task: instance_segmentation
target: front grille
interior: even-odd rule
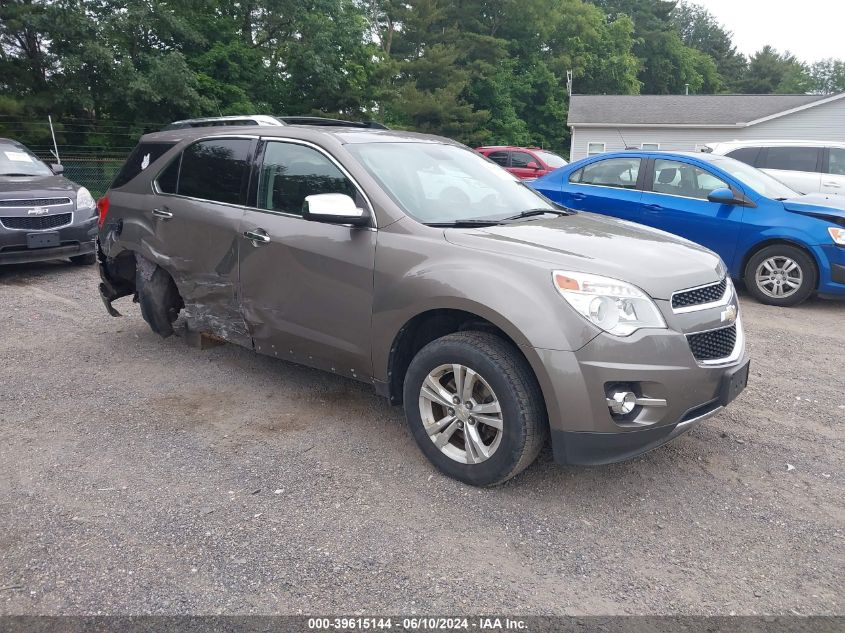
[[[724,296],[727,286],[727,277],[720,282],[706,286],[676,293],[672,297],[672,308],[676,309],[716,302]]]
[[[46,230],[60,227],[69,224],[72,218],[72,213],[62,213],[53,215],[35,216],[9,217],[0,217],[0,224],[9,229],[32,230]]]
[[[68,198],[37,198],[34,199],[0,200],[0,208],[12,208],[35,207],[62,205],[70,204],[71,200]]]
[[[737,328],[735,324],[728,327],[701,333],[691,334],[687,335],[688,342],[694,358],[698,361],[707,361],[720,359],[729,357],[732,353],[736,344],[737,334]]]

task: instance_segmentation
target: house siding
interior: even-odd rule
[[[570,151],[570,160],[576,160],[587,156],[588,143],[605,143],[605,151],[622,151],[626,146],[639,148],[644,143],[659,143],[662,150],[683,151],[694,151],[707,143],[736,140],[810,140],[845,143],[845,99],[840,99],[747,127],[705,128],[683,127],[672,128],[650,127],[585,127],[573,126]]]

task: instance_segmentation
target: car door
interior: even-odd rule
[[[250,344],[236,299],[238,238],[255,139],[242,138],[207,138],[190,144],[164,168],[155,181],[154,207],[149,210],[153,221],[154,243],[149,244],[159,264],[171,274],[185,303],[185,313],[192,328],[217,335],[234,342]]]
[[[598,213],[635,221],[640,213],[640,202],[642,194],[640,186],[643,158],[637,156],[608,158],[595,161],[574,172],[561,185],[560,203],[570,208]]]
[[[650,162],[641,202],[642,210],[639,222],[684,237],[717,252],[729,266],[733,260],[745,210],[743,206],[711,202],[707,199],[709,194],[716,189],[727,188],[737,193],[742,193],[725,179],[707,169],[679,159],[655,158]]]
[[[537,178],[540,170],[530,165],[540,166],[540,162],[530,153],[522,151],[510,151],[510,172],[519,178],[524,180]]]
[[[364,380],[371,376],[370,332],[373,290],[373,272],[377,232],[373,228],[324,223],[303,219],[302,210],[306,196],[324,193],[343,193],[351,196],[372,215],[372,210],[360,189],[329,154],[316,146],[295,140],[268,140],[261,141],[253,185],[255,208],[247,210],[242,219],[239,236],[240,299],[242,313],[253,339],[256,350],[262,353]]]
[[[818,193],[821,189],[821,179],[822,148],[816,147],[788,146],[763,147],[758,157],[756,166],[793,189],[801,193]]]
[[[841,148],[831,147],[826,150],[825,155],[821,189],[823,193],[832,194],[845,195],[845,148]]]

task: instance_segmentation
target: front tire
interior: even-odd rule
[[[796,247],[786,244],[774,244],[760,250],[750,258],[745,270],[745,283],[748,290],[758,301],[765,304],[786,307],[798,305],[811,296],[817,286],[818,272],[814,261],[807,253]]]
[[[489,486],[503,482],[521,472],[535,460],[547,437],[548,427],[542,394],[533,372],[524,357],[507,341],[490,333],[467,331],[447,335],[424,346],[411,361],[404,381],[404,407],[411,432],[423,453],[443,473],[470,485]]]

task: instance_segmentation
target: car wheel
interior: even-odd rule
[[[507,341],[489,333],[469,331],[451,334],[435,340],[421,349],[411,361],[404,381],[404,407],[411,432],[426,457],[442,472],[467,484],[485,486],[501,483],[519,473],[534,461],[547,438],[548,427],[542,394],[533,372],[524,357]]]
[[[138,267],[136,274],[136,289],[141,310],[142,316],[154,332],[165,338],[169,337],[174,331],[172,325],[184,304],[176,286],[170,275],[163,268],[148,263],[147,267]],[[152,269],[150,273],[148,267]]]
[[[96,264],[97,260],[95,253],[89,253],[87,254],[70,257],[70,262],[75,265],[81,266],[86,265],[92,265]]]
[[[794,306],[806,300],[815,291],[818,275],[815,263],[809,255],[799,248],[785,244],[775,244],[762,249],[749,259],[745,272],[745,284],[750,293],[759,301],[766,304],[780,306]]]

